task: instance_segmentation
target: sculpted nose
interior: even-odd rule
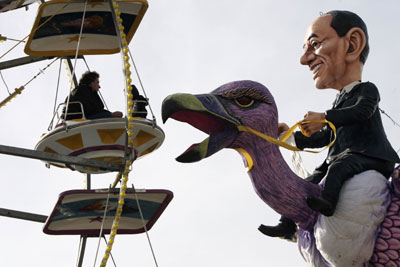
[[[300,63],[303,65],[308,65],[310,64],[313,59],[314,61],[315,55],[310,51],[308,50],[303,53],[303,54],[300,58]]]

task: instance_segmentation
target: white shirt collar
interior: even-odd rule
[[[359,80],[355,81],[343,87],[345,88],[341,89],[344,90],[345,93],[349,93],[355,86],[361,83],[361,81],[357,81]]]

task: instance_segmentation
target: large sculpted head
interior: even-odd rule
[[[322,15],[311,23],[306,32],[303,45],[304,51],[300,59],[300,64],[308,66],[313,75],[315,87],[319,89],[333,88],[339,90],[349,83],[361,79],[362,68],[365,63],[369,53],[368,34],[366,26],[362,19],[354,13],[347,11],[331,11]]]

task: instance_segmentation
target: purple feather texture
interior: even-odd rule
[[[308,182],[297,176],[290,168],[282,156],[277,145],[271,143],[249,132],[234,130],[236,126],[244,126],[274,138],[278,136],[278,114],[276,105],[273,97],[267,88],[263,85],[253,81],[246,80],[228,83],[221,86],[207,95],[192,96],[194,100],[186,96],[185,101],[191,100],[190,104],[179,102],[179,94],[170,96],[164,100],[163,109],[169,114],[163,115],[164,120],[179,113],[186,117],[176,115],[175,118],[193,124],[189,115],[197,113],[206,114],[209,121],[215,124],[223,120],[229,120],[230,125],[225,131],[222,139],[218,140],[216,133],[212,131],[213,145],[218,144],[218,150],[222,148],[242,149],[247,152],[247,157],[251,157],[253,165],[248,173],[256,193],[263,201],[278,213],[295,221],[299,228],[298,235],[298,245],[304,259],[313,266],[331,266],[318,251],[314,234],[314,227],[320,218],[320,214],[310,209],[306,203],[306,196],[311,195],[318,196],[322,193],[320,186]],[[392,175],[390,195],[386,203],[388,207],[386,216],[378,229],[372,258],[364,266],[400,266],[400,187],[399,166]],[[204,124],[197,122],[206,133],[207,128]],[[179,108],[171,108],[171,104],[179,103]],[[213,148],[212,153],[204,154],[208,156],[218,151]],[[226,134],[232,134],[228,143]],[[239,104],[243,100],[250,105]],[[210,110],[216,106],[218,110]],[[195,111],[190,107],[196,107]],[[210,118],[215,115],[215,119]]]

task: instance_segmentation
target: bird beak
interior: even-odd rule
[[[173,94],[164,99],[162,106],[162,118],[164,123],[170,118],[187,123],[209,135],[210,136],[200,143],[194,144],[176,159],[178,162],[195,162],[210,156],[223,148],[229,147],[235,139],[239,132],[236,126],[241,125],[240,121],[230,115],[217,96],[209,94],[194,95],[188,94]]]

